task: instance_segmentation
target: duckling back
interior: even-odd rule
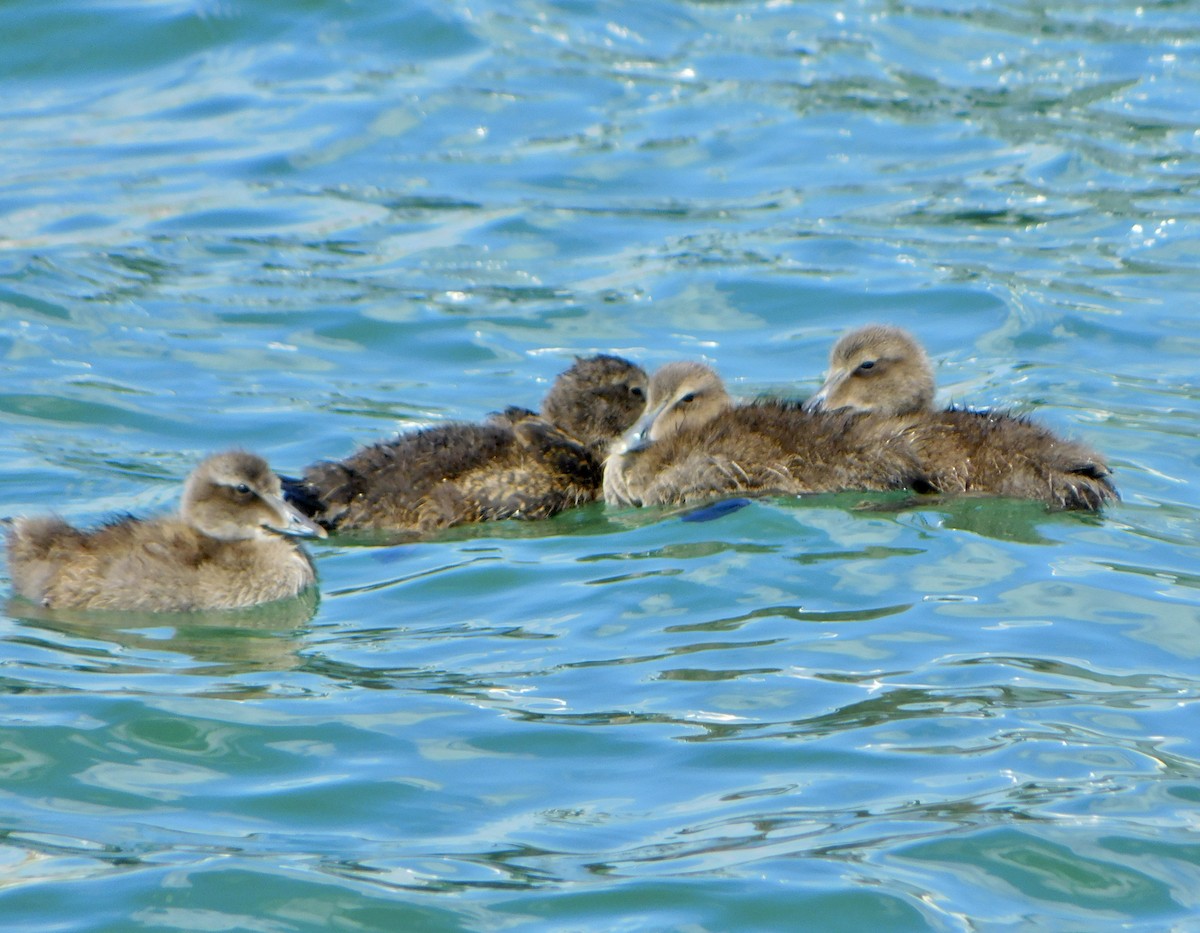
[[[730,403],[716,375],[706,367],[676,365],[652,381],[646,416],[613,450],[605,466],[605,499],[612,504],[650,505],[693,502],[720,496],[780,494],[794,495],[855,489],[874,490],[902,488],[921,481],[921,471],[909,444],[899,433],[856,415],[813,413],[793,403],[769,400],[742,405]]]
[[[295,596],[315,582],[315,573],[309,557],[293,543],[280,539],[220,541],[198,533],[194,528],[177,520],[141,521],[128,518],[88,534],[59,521],[54,529],[35,519],[33,527],[19,520],[9,538],[9,560],[15,593],[49,608],[167,612],[241,608]]]
[[[931,488],[946,494],[978,494],[1038,500],[1057,510],[1095,510],[1119,497],[1107,465],[1099,454],[1083,444],[1059,438],[1039,424],[1002,412],[951,409],[926,415],[905,426],[905,436],[911,441],[926,471]]]
[[[408,433],[394,440],[364,448],[344,461],[313,464],[305,473],[301,485],[302,494],[319,505],[313,517],[330,527],[343,531],[360,530],[426,533],[465,523],[516,518],[536,519],[549,517],[568,507],[594,498],[600,482],[599,463],[585,447],[533,413],[514,408],[485,424],[451,423]]]
[[[201,463],[190,480],[181,515],[148,520],[122,517],[92,531],[80,530],[55,517],[14,519],[8,534],[9,567],[15,594],[47,607],[95,610],[179,611],[239,608],[296,596],[315,582],[315,573],[308,555],[291,540],[264,528],[263,520],[275,527],[291,524],[292,518],[278,494],[278,482],[258,457],[246,462],[224,454]],[[221,538],[202,530],[203,522],[219,522],[226,536]],[[254,466],[253,476],[227,470],[231,463]],[[225,489],[226,499],[218,505],[214,489]],[[307,523],[296,515],[295,527],[302,530]]]
[[[856,490],[886,490],[910,487],[923,481],[923,474],[908,443],[894,432],[874,430],[862,417],[812,414],[784,403],[762,402],[730,408],[705,427],[694,428],[610,461],[606,468],[605,482],[606,500],[613,504],[653,505],[686,503],[733,495],[798,495]]]
[[[893,430],[900,431],[910,441],[933,489],[944,494],[977,494],[1040,500],[1053,509],[1090,510],[1119,498],[1103,458],[1084,444],[1063,439],[1031,421],[1002,412],[934,408],[934,375],[924,350],[912,336],[897,328],[873,325],[850,332],[835,343],[825,384],[806,405],[813,410],[850,410],[862,412]]]
[[[39,603],[43,601],[59,567],[74,553],[87,552],[87,536],[58,517],[14,518],[9,524],[7,535],[7,553],[14,595]]]
[[[343,461],[313,463],[300,481],[288,484],[289,499],[328,528],[425,534],[460,524],[509,519],[543,519],[596,498],[602,485],[601,450],[636,419],[644,404],[645,372],[622,357],[602,356],[581,359],[559,376],[543,404],[543,415],[513,406],[482,424],[455,422],[410,432],[392,440],[365,447]]]

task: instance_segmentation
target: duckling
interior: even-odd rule
[[[585,358],[576,358],[576,362],[558,377],[543,401],[541,412],[544,419],[589,448],[599,459],[603,458],[613,440],[619,437],[638,419],[645,407],[648,376],[642,368],[621,357],[602,354]]]
[[[54,516],[13,519],[7,538],[10,573],[15,594],[48,608],[170,612],[240,608],[296,596],[315,583],[315,571],[309,556],[288,535],[326,536],[323,530],[283,501],[279,479],[262,458],[240,450],[213,455],[200,463],[186,480],[179,515],[145,520],[126,516],[94,530],[81,530]]]
[[[646,372],[620,357],[602,355],[581,359],[559,376],[543,402],[542,414],[512,406],[481,424],[453,422],[407,433],[393,440],[364,447],[342,462],[320,462],[310,466],[299,481],[284,482],[289,496],[299,508],[330,529],[427,534],[459,524],[508,519],[545,519],[573,506],[596,500],[602,484],[602,456],[608,445],[637,419],[645,405]]]
[[[848,333],[833,346],[827,381],[805,405],[812,411],[848,411],[869,413],[872,418],[903,432],[915,450],[933,490],[946,494],[972,493],[1039,500],[1055,510],[1096,510],[1106,501],[1119,499],[1103,457],[1085,445],[1062,439],[1032,421],[1003,412],[934,407],[935,382],[925,349],[907,332],[891,326],[872,325]]]
[[[808,412],[795,403],[769,399],[738,405],[730,397],[716,371],[695,361],[663,365],[651,379],[646,412],[628,433],[613,445],[604,470],[604,498],[611,505],[683,504],[719,496],[822,493],[851,489],[884,490],[907,487],[922,482],[919,467],[907,443],[894,432],[878,429],[866,419],[848,413],[832,414]]]

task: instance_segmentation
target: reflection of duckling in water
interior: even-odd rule
[[[296,542],[283,535],[302,534],[322,536],[326,533],[283,501],[279,479],[261,457],[234,450],[201,461],[186,482],[179,515],[147,520],[125,517],[92,531],[80,531],[57,517],[15,518],[8,535],[9,566],[15,594],[50,608],[166,612],[241,608],[296,596],[316,582],[312,561]]]
[[[452,422],[408,433],[390,441],[363,448],[344,461],[313,463],[298,482],[286,482],[288,496],[301,509],[326,526],[340,531],[363,530],[427,533],[459,524],[515,518],[546,519],[569,507],[595,500],[601,487],[602,456],[609,443],[634,422],[644,407],[646,376],[641,368],[619,357],[602,355],[580,359],[559,377],[544,400],[542,414],[513,407],[481,424]]]
[[[871,413],[872,420],[891,426],[910,441],[934,490],[950,494],[974,493],[1039,500],[1056,509],[1095,509],[1118,496],[1103,458],[1085,445],[1061,439],[1029,420],[1000,412],[934,408],[935,381],[926,353],[910,335],[895,327],[872,325],[844,335],[832,349],[828,379],[806,406],[815,411],[845,410]]]
[[[301,633],[316,612],[320,601],[319,588],[313,585],[294,597],[242,608],[187,612],[169,615],[148,611],[106,611],[46,608],[16,596],[2,606],[6,615],[39,629],[68,636],[54,647],[61,652],[82,651],[93,669],[118,668],[129,673],[150,668],[159,674],[167,667],[176,673],[206,677],[235,676],[252,672],[293,670],[307,662],[298,655],[305,643]],[[228,684],[221,689],[224,698],[247,698],[271,693],[273,683],[269,679],[240,685]],[[105,642],[113,647],[109,650],[98,649],[95,642]],[[163,657],[169,654],[180,656],[175,662]],[[87,640],[81,648],[74,639]]]
[[[645,416],[614,446],[604,468],[604,499],[612,505],[645,505],[686,503],[719,496],[822,493],[846,490],[888,490],[920,484],[922,475],[905,440],[857,415],[813,413],[796,404],[768,399],[735,406],[716,371],[700,363],[680,362],[664,365],[652,378]]]

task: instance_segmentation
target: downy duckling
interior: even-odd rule
[[[612,442],[623,434],[641,415],[645,407],[649,377],[642,368],[621,357],[603,354],[585,358],[579,357],[573,365],[558,376],[542,402],[541,417],[569,436],[581,442],[601,460]]]
[[[736,406],[715,370],[698,362],[678,362],[665,365],[652,377],[646,412],[632,429],[612,447],[604,472],[604,499],[611,505],[682,504],[721,496],[820,493],[847,490],[889,490],[920,484],[922,475],[905,440],[852,414],[811,413],[794,403],[766,399]]]
[[[526,409],[512,407],[481,424],[453,422],[404,434],[393,440],[362,448],[344,461],[313,463],[300,481],[284,481],[287,494],[299,508],[330,529],[426,533],[466,523],[512,519],[545,519],[573,506],[596,500],[602,485],[602,457],[609,444],[635,421],[645,406],[646,373],[639,367],[620,357],[602,355],[581,359],[559,376],[544,401],[541,415]]]
[[[185,484],[179,515],[144,520],[125,516],[92,531],[79,530],[58,517],[14,518],[7,537],[9,567],[15,594],[48,608],[170,612],[242,608],[296,596],[315,582],[315,570],[307,553],[288,536],[301,534],[325,537],[325,531],[284,502],[279,479],[262,458],[239,450],[211,456],[198,465]]]
[[[1097,510],[1105,501],[1119,499],[1103,457],[1083,444],[1062,439],[1028,419],[1001,412],[949,408],[941,411],[934,406],[935,383],[932,368],[923,347],[907,332],[891,326],[871,325],[844,335],[831,352],[829,375],[820,390],[805,404],[810,410],[865,412],[881,424],[890,425],[910,440],[933,490],[947,494],[971,493],[1039,500],[1056,510]]]

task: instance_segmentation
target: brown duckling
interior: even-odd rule
[[[884,490],[908,487],[921,481],[918,465],[906,442],[894,432],[878,429],[872,421],[849,413],[833,414],[808,412],[795,403],[767,399],[737,406],[729,396],[718,374],[708,366],[691,361],[665,364],[651,380],[646,412],[632,429],[612,447],[604,472],[604,499],[612,505],[646,505],[687,503],[720,496],[824,493],[851,489]]]
[[[279,479],[260,456],[234,450],[202,460],[185,483],[179,515],[146,520],[126,516],[90,532],[76,529],[58,517],[19,518],[12,521],[7,541],[10,572],[15,594],[50,608],[168,612],[241,608],[295,596],[316,582],[311,558],[289,536],[297,533],[324,537],[325,532],[283,500]]]
[[[513,407],[481,424],[453,422],[407,433],[393,440],[362,448],[344,461],[313,463],[300,481],[284,482],[289,496],[298,507],[330,529],[427,533],[466,523],[510,519],[546,519],[567,508],[597,499],[602,484],[602,457],[609,444],[635,421],[644,407],[647,378],[643,369],[620,357],[602,355],[581,359],[559,376],[544,401],[541,414]]]
[[[972,493],[1039,500],[1056,509],[1097,509],[1106,501],[1119,498],[1104,459],[1085,445],[1062,439],[1028,419],[1001,412],[934,407],[935,382],[926,351],[907,332],[891,326],[871,325],[842,336],[831,351],[829,375],[820,390],[806,404],[812,411],[864,411],[876,420],[904,433],[912,444],[933,490],[948,494]]]
[[[585,358],[577,358],[573,365],[558,376],[543,401],[541,414],[544,419],[586,446],[602,460],[612,442],[623,434],[641,415],[645,407],[649,377],[642,368],[621,357],[603,354]]]

